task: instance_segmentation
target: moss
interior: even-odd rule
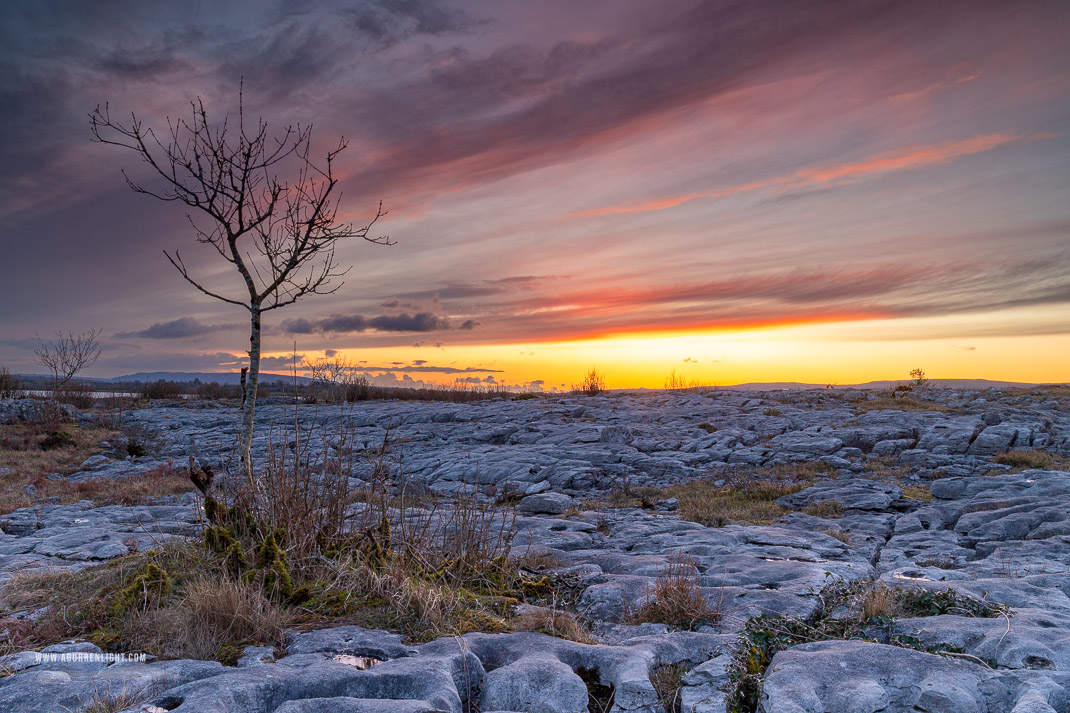
[[[231,643],[227,643],[220,646],[215,655],[215,660],[221,663],[225,666],[235,666],[242,655],[244,651],[244,646],[239,644]]]
[[[170,575],[165,570],[154,563],[148,561],[136,576],[124,587],[117,592],[111,600],[108,606],[108,612],[110,616],[119,616],[129,611],[143,609],[151,603],[156,602],[171,594],[173,587]]]

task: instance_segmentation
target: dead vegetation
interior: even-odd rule
[[[716,485],[716,481],[709,478],[671,486],[661,491],[661,497],[671,497],[679,500],[679,514],[681,518],[708,526],[719,527],[729,524],[766,524],[787,513],[789,509],[776,503],[779,498],[796,493],[809,485],[818,477],[829,472],[829,466],[821,462],[809,462],[791,465],[782,465],[745,472],[729,473],[721,486]]]
[[[698,583],[697,563],[692,556],[681,551],[674,551],[656,578],[652,596],[632,613],[629,619],[631,623],[653,622],[666,624],[673,627],[692,631],[703,624],[714,624],[721,620],[723,613],[720,606],[711,606],[707,601]]]
[[[134,505],[146,499],[185,493],[191,489],[186,475],[167,464],[135,476],[115,479],[95,479],[72,483],[63,477],[76,471],[86,459],[103,451],[100,442],[117,437],[116,431],[101,427],[66,424],[58,431],[43,433],[33,425],[23,424],[0,425],[0,515],[43,502],[67,504],[89,499],[96,505]]]
[[[1070,468],[1070,459],[1048,451],[1027,449],[1013,449],[996,455],[991,459],[994,463],[1011,466],[1011,472],[1018,472],[1031,469],[1058,470]]]
[[[459,496],[445,501],[409,495],[410,487],[397,468],[388,434],[372,459],[371,484],[357,492],[347,488],[355,456],[343,431],[339,447],[328,457],[305,450],[303,435],[274,450],[258,480],[266,497],[255,501],[246,490],[224,496],[213,487],[214,471],[191,464],[190,472],[181,474],[186,489],[191,479],[204,495],[205,534],[202,541],[174,542],[77,572],[45,572],[13,578],[0,594],[4,608],[46,610],[36,621],[11,626],[8,645],[26,648],[77,637],[89,639],[108,651],[134,649],[165,658],[209,658],[232,664],[246,644],[281,646],[283,627],[352,624],[399,631],[417,642],[475,631],[537,630],[586,642],[589,635],[574,615],[558,607],[557,580],[547,569],[552,563],[530,559],[512,550],[513,511]],[[520,602],[551,605],[549,617],[513,615]]]

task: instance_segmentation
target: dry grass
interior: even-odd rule
[[[904,485],[902,488],[903,497],[910,500],[925,502],[931,501],[933,497],[930,491],[926,488],[922,486],[912,485]]]
[[[511,623],[513,631],[522,632],[536,632],[581,643],[592,644],[598,643],[578,618],[569,612],[551,607],[538,607],[528,606],[523,609]]]
[[[1070,467],[1070,460],[1048,451],[1024,449],[1014,449],[997,454],[991,460],[996,463],[1010,466],[1016,471],[1035,469],[1065,469]]]
[[[46,478],[20,479],[15,476],[0,477],[0,514],[5,514],[23,507],[28,507],[45,499],[56,498],[59,504],[70,504],[84,500],[92,501],[96,506],[119,505],[132,506],[153,498],[182,494],[191,490],[190,482],[184,472],[177,470],[168,464],[160,466],[139,475],[116,479],[96,479],[78,482],[71,482],[63,480],[50,480]],[[34,489],[33,496],[27,493],[25,485],[32,485]]]
[[[702,624],[719,622],[723,614],[720,607],[711,607],[707,602],[697,582],[695,560],[688,554],[675,550],[655,581],[653,596],[633,613],[630,618],[631,623],[655,622],[690,630]]]
[[[101,452],[100,443],[116,436],[115,431],[99,427],[64,424],[61,430],[69,437],[61,447],[47,449],[43,445],[50,434],[31,424],[0,424],[0,469],[8,468],[14,470],[22,477],[32,479],[54,473],[65,475],[75,472],[84,460]]]
[[[781,482],[762,480],[753,480],[719,487],[709,480],[701,480],[672,486],[663,491],[665,497],[676,497],[679,502],[679,516],[683,519],[714,527],[740,523],[765,524],[786,513],[788,509],[775,503],[778,498],[795,493],[806,487],[806,483]]]
[[[852,405],[859,414],[877,410],[927,411],[952,412],[956,409],[932,402],[927,401],[911,396],[898,397],[887,395],[874,399],[853,401]]]
[[[822,533],[830,536],[848,545],[852,544],[849,532],[841,529],[827,529],[822,531]]]
[[[51,474],[68,475],[75,472],[86,459],[101,452],[100,442],[117,437],[117,432],[103,427],[66,425],[64,431],[68,437],[59,448],[43,449],[42,444],[49,436],[26,424],[0,425],[0,470],[7,469],[11,471],[0,476],[0,515],[55,497],[61,505],[83,500],[91,500],[97,505],[133,505],[144,499],[184,493],[192,489],[186,475],[167,465],[129,478],[92,480],[74,483],[61,479],[48,479]]]
[[[174,542],[156,550],[128,556],[72,574],[64,571],[18,575],[3,588],[0,599],[4,607],[12,609],[48,609],[47,614],[19,633],[13,645],[21,647],[45,645],[72,638],[87,638],[108,651],[138,651],[165,658],[230,659],[244,643],[279,645],[289,615],[270,601],[257,585],[245,585],[232,578],[196,544]]]
[[[886,586],[881,583],[874,583],[863,591],[859,605],[860,617],[864,622],[879,617],[888,618],[900,616],[902,609],[899,599],[899,594],[897,590]]]
[[[650,680],[658,696],[658,703],[666,713],[681,713],[681,701],[680,692],[683,684],[682,679],[688,670],[688,666],[684,663],[660,666],[651,671]]]
[[[830,499],[814,502],[803,511],[809,515],[826,519],[832,519],[842,517],[844,510],[842,504],[835,500]]]

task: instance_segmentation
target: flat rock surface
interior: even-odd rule
[[[812,617],[821,607],[817,592],[831,581],[878,579],[890,586],[953,592],[1005,604],[1008,615],[981,619],[954,613],[897,619],[893,631],[925,650],[858,641],[815,642],[782,650],[766,672],[760,710],[770,713],[825,711],[1067,711],[1070,697],[1070,473],[1057,468],[1011,472],[992,457],[1011,448],[1070,455],[1070,406],[1045,393],[929,391],[923,399],[936,410],[867,409],[868,401],[888,395],[823,391],[758,393],[721,391],[560,397],[468,403],[367,402],[348,407],[302,407],[298,414],[311,449],[337,450],[349,426],[356,450],[378,448],[389,427],[408,479],[435,494],[469,493],[489,500],[506,494],[519,501],[514,550],[545,554],[578,583],[577,605],[601,643],[582,644],[538,634],[472,634],[414,646],[394,634],[348,626],[294,634],[280,651],[250,648],[235,667],[198,661],[122,662],[46,661],[27,651],[0,658],[0,710],[24,713],[82,709],[102,691],[143,693],[131,711],[262,713],[489,711],[579,712],[589,709],[585,691],[592,684],[613,688],[613,711],[661,711],[650,674],[671,664],[683,671],[680,701],[692,713],[724,712],[728,668],[747,620],[758,615]],[[192,494],[135,507],[42,504],[0,516],[0,585],[19,572],[59,568],[73,571],[175,538],[200,536],[201,503]],[[660,501],[650,509],[600,507],[597,497],[609,490],[752,477],[758,469],[815,462],[825,465],[810,485],[779,501],[791,511],[766,525],[709,527],[679,519],[676,502]],[[131,411],[129,417],[157,434],[160,450],[147,459],[94,458],[70,479],[132,478],[170,457],[182,464],[189,455],[217,466],[233,442],[237,420],[233,408],[159,407]],[[679,552],[687,553],[703,597],[723,615],[691,632],[629,623],[628,616],[651,598],[659,576]],[[293,406],[265,403],[257,410],[261,426],[254,457],[265,458],[270,444],[292,443]],[[0,414],[16,418],[25,408],[0,402]],[[381,663],[364,670],[351,662],[365,657]],[[371,475],[369,466],[354,473],[355,485]]]

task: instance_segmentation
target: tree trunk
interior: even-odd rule
[[[245,386],[240,443],[243,463],[248,483],[255,488],[255,480],[253,473],[251,458],[251,444],[254,427],[255,405],[257,393],[261,352],[261,312],[259,304],[253,303],[250,308],[251,316],[251,324],[248,377]]]

